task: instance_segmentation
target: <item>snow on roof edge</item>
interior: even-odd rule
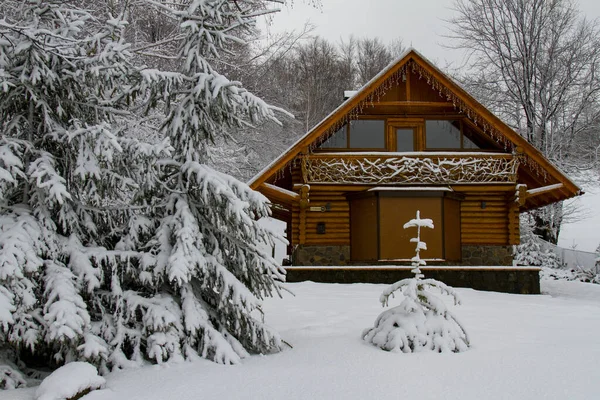
[[[440,74],[445,77],[453,83],[460,89],[478,103],[482,104],[474,97],[458,82],[440,69],[426,57],[412,47],[408,47],[405,51],[360,88],[356,92],[353,96],[343,102],[324,118],[295,142],[283,153],[250,179],[248,183],[249,186],[253,185],[256,181],[259,178],[286,156],[303,140],[315,131],[322,123],[330,118],[338,112],[344,105],[347,101],[355,97],[361,93],[372,83],[386,73],[412,52],[421,58]],[[576,196],[583,194],[582,190],[566,173],[534,146],[525,140],[525,142],[529,144],[533,150],[538,152],[548,163],[553,168],[561,175],[577,188]],[[505,123],[500,117],[484,106],[486,110],[519,136],[521,135]]]
[[[376,75],[359,89],[356,92],[352,97],[344,101],[324,118],[322,119],[288,148],[285,152],[275,159],[248,181],[248,185],[250,186],[256,182],[256,180],[274,166],[302,141],[318,128],[322,123],[330,118],[334,115],[337,114],[347,101],[363,92],[370,84],[374,82],[391,69],[410,53],[413,52],[422,57],[418,52],[411,47],[407,48],[401,55],[391,62]]]

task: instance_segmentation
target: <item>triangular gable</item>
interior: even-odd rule
[[[348,120],[360,115],[362,109],[376,102],[402,73],[409,69],[427,82],[442,97],[453,103],[454,108],[465,115],[478,126],[492,139],[501,144],[506,149],[519,149],[522,159],[522,166],[534,180],[539,188],[548,187],[543,192],[546,196],[546,200],[528,204],[524,208],[532,208],[579,195],[582,191],[538,150],[471,96],[460,86],[442,72],[414,49],[410,49],[378,74],[366,84],[352,97],[344,102],[253,178],[248,183],[253,189],[257,189],[307,148],[312,148],[334,132]]]

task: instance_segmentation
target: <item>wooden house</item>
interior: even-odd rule
[[[513,245],[519,244],[519,213],[579,195],[581,190],[535,148],[416,51],[409,50],[354,94],[251,180],[250,185],[272,200],[274,217],[286,222],[292,268],[288,269],[288,279],[309,279],[327,281],[389,281],[406,272],[407,268],[390,269],[382,264],[404,265],[414,254],[414,245],[408,241],[413,233],[401,228],[419,209],[422,217],[433,219],[435,228],[421,234],[429,247],[422,255],[431,267],[431,273],[457,284],[485,288],[495,288],[491,281],[520,281],[504,291],[535,292],[540,288],[531,288],[521,281],[538,278],[537,270],[526,279],[519,275],[528,270],[511,268]]]

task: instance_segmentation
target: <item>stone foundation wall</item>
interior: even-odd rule
[[[512,266],[513,262],[513,246],[473,245],[462,245],[462,262],[454,263],[455,265],[474,266]]]
[[[292,264],[298,266],[331,266],[348,265],[350,258],[350,246],[311,246],[301,245],[296,248],[293,254],[292,260]]]
[[[353,264],[354,265],[359,265],[364,263],[351,262],[350,257],[350,246],[312,246],[302,245],[297,247],[293,254],[292,264],[298,266],[336,266]],[[475,266],[512,266],[513,260],[513,251],[512,246],[470,245],[464,245],[462,248],[462,261],[458,262],[428,262],[428,265],[452,265]],[[369,264],[401,264],[400,262],[373,262]],[[407,262],[403,264],[411,264]]]
[[[450,267],[446,268],[442,267],[422,267],[421,269],[426,278],[431,278],[439,280],[453,287],[467,287],[479,290],[496,291],[500,292],[526,294],[540,294],[540,287],[539,268],[521,267],[500,267],[496,268],[488,267]],[[286,282],[297,282],[309,280],[314,282],[335,283],[391,283],[415,276],[411,271],[412,267],[400,267],[362,268],[358,266],[350,266],[342,268],[296,267],[287,268]]]

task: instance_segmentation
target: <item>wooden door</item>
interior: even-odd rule
[[[416,237],[416,228],[403,229],[403,225],[411,219],[415,218],[418,209],[422,218],[429,218],[433,220],[434,229],[422,228],[421,233],[421,240],[427,243],[427,250],[421,251],[421,259],[443,259],[443,234],[444,230],[442,216],[442,197],[405,197],[383,196],[379,199],[379,235],[380,241],[379,246],[379,258],[383,260],[390,259],[411,259],[415,254],[415,244],[410,242],[411,238]]]
[[[370,194],[364,197],[355,198],[350,201],[350,226],[351,248],[351,259],[354,261],[374,261],[378,259],[378,237],[377,198],[374,194]]]

